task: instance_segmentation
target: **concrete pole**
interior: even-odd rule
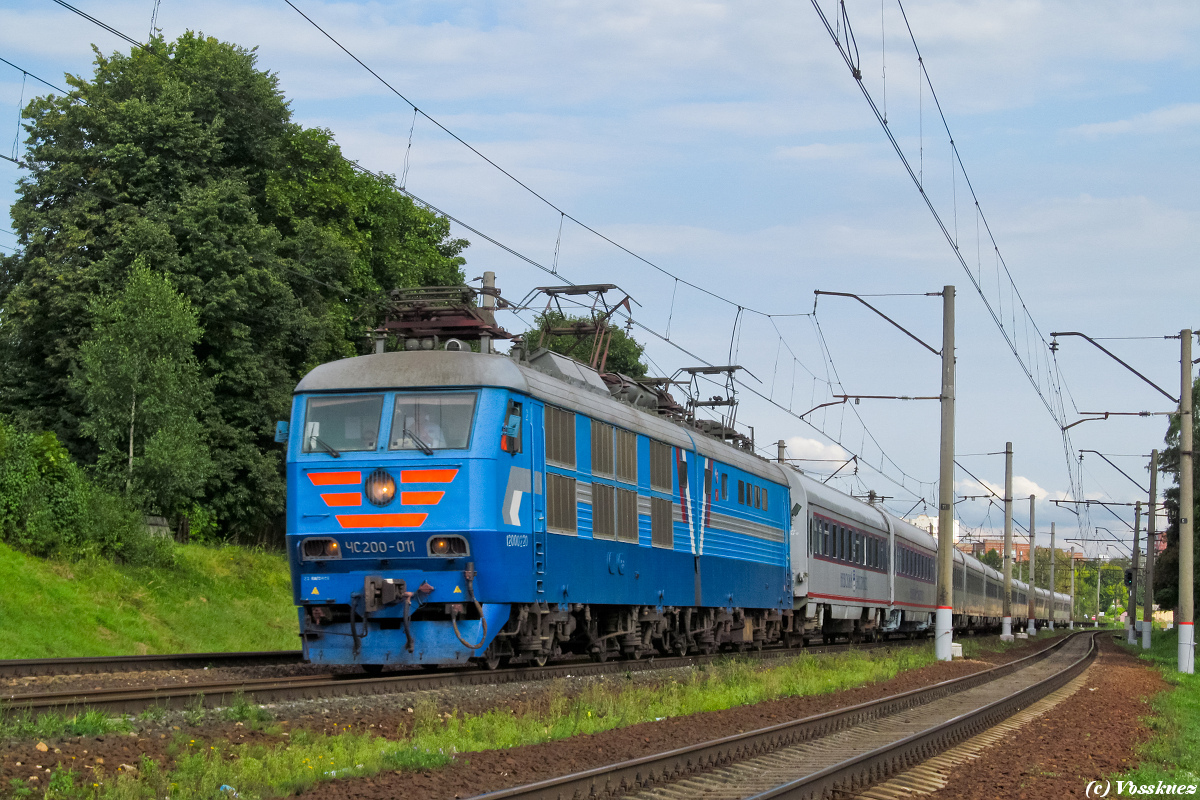
[[[784,440],[777,440],[777,463],[785,463],[786,457],[786,445]]]
[[[484,294],[481,300],[482,317],[489,324],[495,325],[494,307],[496,299],[490,294]],[[482,285],[485,290],[491,290],[495,288],[495,273],[491,271],[484,271]],[[492,337],[488,334],[480,335],[480,353],[487,354],[492,353],[491,341]]]
[[[1143,614],[1142,649],[1151,649],[1151,631],[1153,615],[1153,601],[1155,545],[1158,456],[1158,449],[1154,449],[1151,454],[1150,477],[1150,493],[1147,517],[1147,551]]]
[[[1051,522],[1050,566],[1049,583],[1050,594],[1048,611],[1049,623],[1049,630],[1053,631],[1055,628],[1054,620],[1055,612],[1055,600],[1054,595],[1056,591],[1055,570],[1056,565],[1055,534],[1055,523]]]
[[[948,661],[952,659],[953,607],[952,585],[953,555],[953,495],[955,416],[955,361],[954,350],[955,306],[955,287],[948,285],[943,288],[943,327],[941,385],[940,398],[941,405],[939,487],[938,567],[936,581],[935,656],[940,661]]]
[[[1194,549],[1192,516],[1193,506],[1193,471],[1192,368],[1191,329],[1184,329],[1181,334],[1180,456],[1178,476],[1180,489],[1179,522],[1179,602],[1178,669],[1183,674],[1194,674],[1194,620],[1193,567]]]
[[[1096,601],[1096,617],[1094,621],[1094,627],[1099,628],[1098,620],[1100,613],[1100,588],[1102,573],[1102,563],[1099,557],[1097,557],[1097,578]]]
[[[1012,584],[1013,550],[1012,542],[1013,528],[1012,508],[1013,452],[1011,442],[1007,442],[1005,452],[1004,540],[1003,569],[1004,584],[1003,589],[1003,612],[1001,641],[1012,641]]]
[[[1070,551],[1071,577],[1070,593],[1071,599],[1070,604],[1069,629],[1074,630],[1074,617],[1076,613],[1075,606],[1075,589],[1076,567],[1074,555],[1075,553],[1073,546]]]
[[[1137,600],[1140,542],[1141,508],[1141,500],[1135,502],[1135,521],[1132,554],[1132,583],[1130,587],[1130,594],[1127,605],[1128,611],[1127,615],[1129,622],[1127,626],[1127,644],[1132,645],[1136,643],[1138,634],[1137,625]]]
[[[1029,550],[1028,611],[1027,634],[1032,637],[1036,635],[1036,583],[1035,562],[1036,540],[1035,513],[1035,496],[1030,494],[1029,531],[1030,545]]]

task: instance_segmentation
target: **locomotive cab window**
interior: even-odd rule
[[[302,453],[325,453],[336,456],[343,452],[374,450],[377,446],[383,403],[383,395],[373,395],[309,397],[306,409]]]
[[[474,416],[476,397],[475,393],[423,393],[419,394],[397,394],[391,429],[390,450],[416,450],[465,449],[469,446]]]

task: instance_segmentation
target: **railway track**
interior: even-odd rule
[[[84,674],[107,674],[156,670],[191,669],[293,664],[302,663],[302,650],[289,651],[277,651],[119,656],[0,660],[0,679],[6,678]]]
[[[998,724],[1079,676],[1095,656],[1095,632],[1083,632],[1065,637],[1044,650],[1014,662],[951,681],[787,723],[536,783],[479,795],[472,800],[557,800],[624,797],[639,800],[689,800],[700,796],[709,800],[817,800],[838,792],[854,792],[923,761]]]
[[[208,707],[227,706],[236,695],[242,695],[259,704],[305,699],[380,695],[461,686],[489,685],[695,666],[708,663],[725,656],[718,654],[597,663],[586,661],[485,671],[473,667],[436,671],[415,671],[378,675],[335,675],[325,674],[279,678],[239,678],[235,680],[180,684],[156,687],[118,688],[31,693],[10,693],[3,697],[4,708],[35,713],[84,707],[101,708],[114,713],[132,713],[156,706],[183,708],[200,704]],[[799,649],[768,649],[744,654],[760,658],[771,658],[911,646],[922,642],[896,641],[861,645],[832,645]]]

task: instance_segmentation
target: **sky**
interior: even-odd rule
[[[1190,2],[910,2],[846,0],[844,17],[830,0],[812,2],[414,2],[402,3],[292,1],[410,102],[398,97],[282,0],[182,3],[177,0],[77,0],[77,7],[141,42],[155,23],[168,39],[192,29],[257,51],[260,67],[276,72],[298,123],[331,129],[346,155],[371,169],[403,177],[405,188],[468,226],[467,278],[493,270],[505,297],[516,301],[540,285],[614,283],[634,299],[634,329],[658,375],[701,363],[741,365],[738,418],[769,457],[781,438],[800,467],[822,479],[857,454],[829,483],[857,495],[872,490],[898,515],[935,509],[940,413],[935,401],[866,399],[804,412],[842,396],[937,397],[941,362],[933,353],[851,298],[813,295],[815,290],[856,293],[936,351],[942,338],[942,286],[956,287],[956,495],[1003,494],[1005,442],[1013,442],[1017,524],[1028,526],[1028,495],[1034,494],[1040,544],[1055,523],[1059,539],[1131,540],[1132,507],[1064,509],[1051,501],[1079,497],[1123,504],[1146,498],[1148,453],[1162,444],[1167,418],[1118,416],[1070,427],[1068,450],[1060,427],[1093,412],[1168,411],[1174,403],[1081,338],[1061,337],[1051,353],[1052,331],[1113,338],[1100,342],[1174,397],[1180,386],[1178,330],[1197,326],[1200,108],[1200,6]],[[50,0],[7,0],[0,10],[0,54],[20,69],[0,65],[0,154],[21,157],[17,109],[42,87],[21,68],[62,86],[64,73],[90,75],[93,44],[106,54],[129,45]],[[964,498],[954,506],[964,532],[995,536],[1004,524],[999,504]],[[918,183],[918,189],[839,51],[844,47]],[[0,160],[0,204],[11,205],[19,168]],[[1078,542],[1088,554],[1127,555],[1128,546]],[[534,310],[500,320],[512,332],[526,329]],[[9,220],[0,220],[0,250],[16,246]],[[548,274],[485,240],[482,233],[557,274]]]

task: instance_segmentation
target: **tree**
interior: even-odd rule
[[[1164,608],[1174,608],[1179,602],[1179,500],[1180,426],[1178,413],[1170,417],[1163,450],[1160,457],[1160,468],[1162,472],[1174,476],[1174,485],[1166,488],[1164,505],[1168,518],[1168,526],[1165,532],[1166,549],[1157,555],[1155,563],[1154,601]],[[1194,589],[1194,598],[1200,602],[1200,555],[1193,547],[1193,552],[1196,562],[1193,567]],[[1193,520],[1200,501],[1200,470],[1193,469],[1193,492],[1194,504],[1191,512]],[[1193,442],[1200,442],[1200,423],[1193,413]],[[1193,409],[1196,402],[1200,379],[1193,384]]]
[[[551,329],[558,329],[580,325],[587,326],[593,324],[590,317],[565,315],[553,309],[538,316],[535,327],[523,335],[530,352],[540,345],[553,351],[585,362],[589,360],[595,346],[596,334],[572,335],[552,335],[545,332]],[[620,373],[633,378],[643,378],[649,369],[641,360],[645,348],[620,326],[610,324],[607,329],[612,333],[604,365],[604,371]]]
[[[207,394],[193,350],[202,333],[189,299],[176,292],[166,277],[152,272],[138,259],[125,286],[116,293],[96,299],[89,307],[94,326],[92,337],[79,348],[80,367],[75,385],[87,411],[81,426],[83,434],[95,442],[99,450],[98,467],[117,483],[123,483],[126,496],[138,497],[149,510],[170,515],[180,515],[201,494],[213,468],[198,415],[205,406]]]
[[[91,79],[68,75],[70,97],[36,97],[24,110],[29,173],[21,179],[11,213],[20,248],[0,265],[0,409],[24,430],[53,432],[74,457],[89,465],[101,459],[99,439],[84,433],[90,410],[75,377],[81,372],[81,349],[96,333],[92,297],[121,293],[138,259],[190,301],[202,333],[193,350],[209,397],[201,414],[214,465],[202,499],[230,533],[247,537],[280,530],[285,491],[280,449],[273,442],[274,420],[289,416],[292,388],[316,364],[366,351],[366,333],[379,322],[385,290],[401,286],[463,283],[463,240],[450,238],[448,221],[418,207],[386,177],[362,174],[345,161],[328,131],[297,126],[274,75],[258,69],[255,52],[189,32],[170,44],[157,37],[148,49],[97,57]],[[155,459],[156,444],[143,457]]]
[[[995,569],[1001,569],[1003,565],[1002,557],[996,549],[991,548],[981,557],[980,562]]]

